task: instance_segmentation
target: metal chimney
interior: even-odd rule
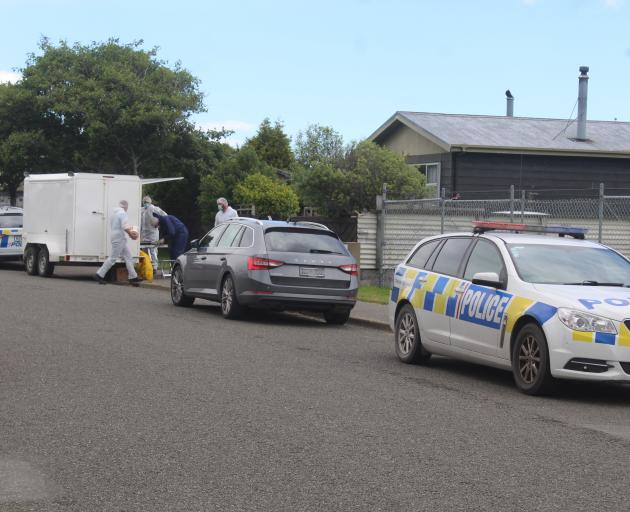
[[[506,116],[509,117],[513,117],[514,98],[509,89],[505,92],[507,104]]]
[[[587,74],[589,70],[589,66],[581,66],[579,69],[580,73],[579,80],[578,109],[577,126],[577,140],[587,140],[586,130],[587,116],[587,106],[588,84],[588,80],[589,78]]]

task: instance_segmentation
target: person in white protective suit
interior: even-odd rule
[[[96,273],[94,279],[101,284],[106,284],[105,275],[114,264],[119,257],[123,257],[128,273],[129,279],[129,283],[137,287],[140,281],[134,268],[134,264],[132,256],[127,244],[125,233],[135,241],[140,235],[135,231],[129,223],[127,212],[128,204],[127,200],[121,200],[118,208],[115,209],[110,219],[111,232],[110,237],[112,251],[110,255]]]
[[[141,242],[145,244],[152,244],[146,249],[150,256],[154,272],[157,271],[158,265],[158,253],[159,229],[154,224],[155,217],[154,219],[153,212],[161,216],[166,216],[167,214],[164,210],[153,204],[151,197],[147,195],[143,199],[143,206],[141,224]]]

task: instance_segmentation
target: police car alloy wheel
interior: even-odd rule
[[[397,317],[395,327],[395,347],[397,355],[402,362],[409,363],[415,363],[417,364],[427,362],[432,355],[424,349],[421,342],[418,322],[412,307],[407,303],[400,311]]]
[[[553,386],[553,378],[550,373],[549,368],[548,349],[544,334],[536,324],[526,324],[519,332],[515,341],[512,353],[512,366],[515,383],[520,390],[527,394],[536,395],[549,393]]]

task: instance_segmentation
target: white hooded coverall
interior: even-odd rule
[[[112,250],[110,255],[96,273],[103,279],[109,270],[116,262],[119,257],[123,257],[128,273],[129,279],[133,279],[137,277],[132,256],[127,244],[125,233],[125,229],[130,227],[127,213],[122,207],[118,207],[114,211],[110,219],[111,233],[110,237]]]
[[[152,224],[156,219],[153,217],[153,213],[163,216],[168,215],[162,209],[152,204],[148,204],[143,207],[142,213],[141,230],[141,242],[153,244],[153,245],[146,248],[151,258],[151,260],[154,271],[157,270],[158,264],[158,252],[157,243],[159,240],[159,229]]]

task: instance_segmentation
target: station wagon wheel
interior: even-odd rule
[[[425,363],[430,359],[431,355],[423,346],[421,342],[419,326],[413,307],[409,304],[405,304],[397,315],[395,325],[395,345],[396,353],[400,360],[406,363],[411,363],[418,364]]]
[[[237,298],[234,282],[232,276],[228,274],[224,279],[221,288],[221,311],[223,316],[228,319],[235,319],[241,316],[243,309]]]
[[[194,297],[187,296],[184,292],[184,281],[182,268],[178,265],[173,270],[171,276],[171,298],[174,305],[184,307],[188,307],[192,305],[194,301]]]
[[[532,323],[526,325],[519,331],[512,350],[512,370],[517,387],[526,394],[535,395],[546,394],[550,392],[553,386],[553,380],[549,368],[548,348],[544,334],[538,325]]]
[[[37,275],[37,248],[34,246],[29,246],[25,249],[23,257],[25,270],[28,275]]]

